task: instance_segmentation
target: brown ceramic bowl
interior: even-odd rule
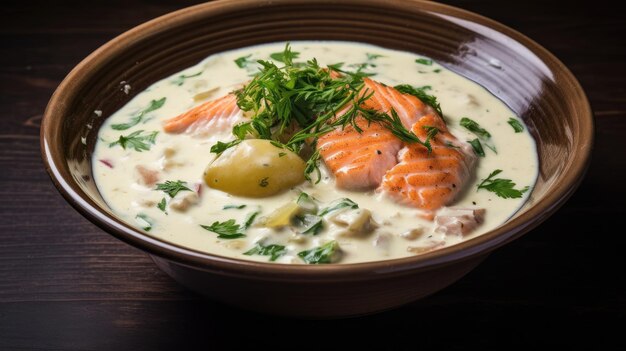
[[[522,235],[541,223],[562,205],[580,183],[590,158],[593,139],[592,113],[583,90],[565,66],[539,45],[517,32],[491,20],[463,10],[431,2],[360,0],[332,1],[328,0],[276,1],[241,0],[212,2],[172,13],[137,27],[110,41],[81,62],[64,80],[53,95],[45,113],[41,131],[41,148],[48,171],[60,192],[83,215],[110,234],[150,254],[158,266],[180,283],[214,299],[249,309],[277,314],[314,318],[360,315],[393,308],[433,293],[457,280],[476,266],[493,250]],[[247,261],[203,253],[158,240],[118,220],[104,202],[92,179],[91,157],[98,129],[104,119],[149,85],[217,52],[267,42],[317,39],[359,41],[430,56],[450,69],[478,82],[507,103],[526,123],[537,142],[540,161],[540,173],[529,202],[510,220],[495,230],[460,244],[419,256],[368,263],[337,265],[280,265]],[[129,96],[120,91],[120,81],[127,81],[133,88]],[[103,111],[103,117],[95,116],[94,109]]]

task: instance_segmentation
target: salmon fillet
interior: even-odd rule
[[[399,163],[385,173],[380,187],[381,191],[403,204],[431,211],[435,210],[451,202],[460,191],[470,175],[476,159],[471,150],[466,143],[460,143],[447,129],[441,118],[432,114],[425,115],[413,126],[412,130],[422,141],[426,138],[428,130],[423,127],[436,127],[440,131],[431,141],[432,151],[430,155],[424,146],[416,144],[410,144],[404,147],[398,154]],[[459,148],[451,147],[445,143],[451,143]]]
[[[377,123],[369,123],[365,118],[358,116],[355,120],[357,126],[363,130],[361,134],[351,125],[347,125],[344,129],[339,128],[319,137],[317,147],[322,158],[329,169],[335,175],[337,187],[345,189],[360,190],[374,188],[379,185],[385,172],[397,163],[396,156],[403,143],[398,139],[387,129]]]
[[[351,126],[347,126],[343,129],[338,129],[319,137],[317,147],[324,162],[335,176],[338,188],[351,190],[360,190],[374,188],[379,186],[386,171],[390,169],[397,164],[397,154],[404,144],[387,129],[377,123],[369,123],[364,117],[356,117],[356,124],[363,130],[361,134]],[[389,113],[394,109],[405,127],[409,130],[428,110],[428,106],[412,95],[403,94],[393,88],[374,81],[368,78],[364,78],[364,88],[360,91],[361,96],[370,96],[363,104],[363,108]],[[345,108],[338,115],[345,113],[349,109]]]
[[[220,98],[206,102],[178,116],[165,121],[163,128],[168,133],[185,133],[197,136],[206,136],[212,133],[231,129],[236,122],[241,118],[242,113],[237,104],[237,97],[233,94],[229,94]]]
[[[420,117],[433,112],[431,108],[416,97],[412,95],[401,93],[394,88],[364,77],[363,81],[365,84],[361,94],[369,94],[373,93],[369,99],[364,102],[363,108],[371,109],[390,114],[392,109],[396,112],[405,128],[410,130]]]

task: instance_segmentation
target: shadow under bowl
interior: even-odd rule
[[[130,30],[101,47],[79,64],[64,80],[53,95],[45,112],[41,130],[42,155],[52,179],[63,196],[83,215],[108,233],[150,254],[160,268],[184,285],[217,300],[257,311],[310,318],[324,318],[368,314],[396,307],[433,293],[454,282],[472,269],[493,250],[527,232],[550,216],[570,196],[581,181],[589,161],[593,140],[593,118],[586,96],[576,80],[566,67],[542,47],[519,33],[484,17],[459,9],[431,2],[362,0],[276,1],[239,0],[211,2],[171,13]],[[98,130],[106,118],[151,84],[198,62],[213,53],[263,43],[297,40],[339,40],[363,42],[428,56],[450,69],[479,83],[502,100],[523,119],[537,143],[540,167],[539,176],[529,200],[515,216],[496,229],[463,243],[418,256],[384,261],[341,265],[280,265],[247,261],[208,254],[161,241],[120,221],[104,202],[93,181],[91,161]],[[119,82],[133,86],[130,94],[124,94]]]

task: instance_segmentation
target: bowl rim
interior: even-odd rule
[[[468,20],[500,33],[518,42],[536,55],[553,70],[559,70],[571,85],[571,89],[582,97],[580,115],[584,117],[578,121],[589,127],[580,129],[580,139],[588,142],[573,146],[573,160],[567,172],[555,191],[550,192],[521,215],[509,220],[499,227],[466,241],[421,255],[370,262],[323,265],[291,264],[280,264],[252,261],[206,253],[163,241],[135,229],[115,218],[104,213],[84,199],[69,184],[73,179],[62,171],[65,160],[58,154],[51,153],[49,144],[55,140],[51,127],[53,120],[66,105],[66,90],[81,78],[83,72],[103,64],[107,57],[115,55],[143,37],[178,25],[198,17],[214,16],[255,6],[271,6],[275,4],[326,4],[337,3],[332,0],[232,0],[205,3],[181,9],[156,18],[132,28],[104,44],[76,65],[55,90],[45,110],[40,131],[41,152],[47,172],[58,190],[67,201],[86,218],[111,235],[149,253],[183,265],[222,274],[245,276],[254,279],[286,280],[296,278],[343,281],[371,278],[372,274],[385,277],[438,267],[484,255],[529,231],[544,221],[566,202],[582,181],[590,162],[595,129],[592,111],[587,98],[581,86],[569,69],[547,50],[524,35],[502,24],[478,14],[452,6],[428,1],[414,0],[390,0],[382,2],[377,0],[344,0],[341,4],[382,6],[396,8],[400,7]]]

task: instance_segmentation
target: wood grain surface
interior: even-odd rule
[[[575,6],[569,1],[532,1],[461,0],[444,2],[493,18],[533,38],[561,59],[578,78],[587,92],[596,116],[596,141],[591,168],[578,192],[556,215],[521,239],[495,252],[471,274],[436,295],[396,310],[369,317],[331,321],[297,321],[250,313],[203,299],[182,288],[158,270],[145,254],[105,234],[73,210],[56,191],[43,168],[39,147],[39,124],[47,102],[59,82],[82,58],[113,37],[145,21],[197,2],[168,0],[148,1],[22,1],[4,4],[0,24],[0,230],[0,350],[140,350],[179,349],[223,349],[249,347],[307,349],[333,349],[337,347],[391,349],[417,349],[425,346],[502,348],[513,346],[564,345],[602,349],[626,345],[623,336],[609,328],[626,324],[625,224],[626,212],[626,149],[625,145],[626,125],[626,15],[611,9],[608,2],[595,1],[589,6]]]

